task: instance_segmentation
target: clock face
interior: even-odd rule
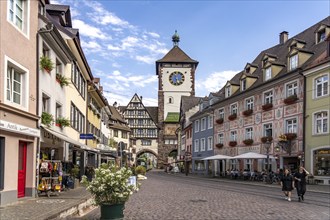
[[[169,77],[169,80],[171,84],[176,85],[181,85],[184,81],[184,76],[181,72],[177,71],[173,72],[172,72]]]

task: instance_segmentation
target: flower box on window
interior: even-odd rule
[[[262,104],[262,109],[265,111],[267,111],[273,108],[273,104],[271,103],[267,103],[263,105]]]
[[[254,141],[252,140],[254,139],[247,139],[242,141],[244,142],[243,143],[246,145],[252,145]]]
[[[229,146],[233,147],[237,145],[237,141],[230,141],[229,144]]]
[[[248,109],[244,111],[243,112],[244,117],[245,116],[249,116],[253,113],[253,109]]]
[[[287,140],[292,140],[296,138],[297,136],[297,134],[295,133],[286,133],[285,135]]]
[[[56,81],[62,86],[60,87],[67,86],[69,85],[69,82],[67,78],[62,75],[58,73],[56,75]]]
[[[47,112],[42,112],[41,119],[41,123],[49,127],[53,121],[54,119],[53,120],[53,115]]]
[[[224,121],[224,119],[222,118],[220,118],[216,120],[217,125],[218,124],[222,124]]]
[[[261,141],[262,143],[266,143],[267,141],[267,140],[271,142],[273,139],[271,136],[263,136],[265,137],[261,137]]]
[[[218,143],[217,145],[216,143],[216,147],[221,148],[224,146],[222,143]]]
[[[42,56],[40,59],[40,65],[41,69],[43,69],[49,73],[53,70],[54,66],[54,65],[50,58],[46,57],[47,56]]]
[[[70,121],[68,119],[61,117],[60,117],[56,119],[56,124],[60,125],[58,126],[62,128],[65,127],[70,126]]]
[[[295,94],[293,95],[292,95],[284,99],[284,103],[288,105],[295,103],[298,99],[297,95]]]
[[[237,114],[235,113],[228,116],[229,121],[230,120],[235,120],[237,118]]]

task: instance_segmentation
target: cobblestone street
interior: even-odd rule
[[[126,204],[125,212],[125,219],[185,219],[321,219],[329,219],[329,190],[322,193],[311,192],[307,192],[305,202],[299,203],[294,192],[292,203],[285,200],[279,186],[247,185],[243,183],[218,181],[210,181],[204,178],[195,178],[191,176],[186,177],[182,175],[167,174],[159,171],[160,172],[149,172],[147,180],[143,181],[140,191],[134,194]],[[99,209],[95,209],[90,213],[81,219],[99,219]]]

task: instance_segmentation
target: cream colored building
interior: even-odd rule
[[[0,79],[0,206],[15,202],[20,198],[29,197],[34,197],[35,193],[36,179],[36,171],[35,173],[37,145],[40,134],[38,127],[37,105],[38,101],[37,83],[38,79],[36,69],[37,69],[36,60],[36,36],[38,25],[38,1],[29,1],[25,0],[21,1],[14,0],[12,1],[0,1]]]

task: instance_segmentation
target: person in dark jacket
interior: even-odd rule
[[[306,178],[309,173],[304,167],[300,166],[299,171],[295,173],[294,177],[296,190],[297,190],[298,197],[298,201],[301,202],[303,199],[304,201],[304,195],[306,191]]]
[[[281,184],[282,190],[285,195],[285,199],[288,199],[286,200],[291,201],[291,192],[294,188],[294,183],[293,178],[289,171],[290,170],[286,168],[284,171],[284,173],[281,179]]]

